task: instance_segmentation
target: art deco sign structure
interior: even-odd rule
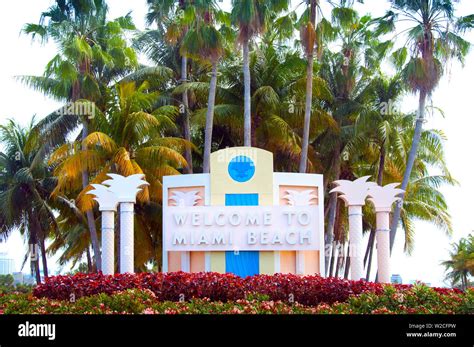
[[[248,147],[225,148],[211,154],[211,174],[199,174],[167,176],[163,179],[163,272],[179,271],[196,272],[201,271],[228,272],[243,276],[258,274],[289,273],[302,274],[324,274],[324,238],[323,177],[317,174],[273,173],[273,156],[269,151]],[[362,249],[362,207],[367,199],[374,204],[377,218],[377,252],[379,280],[384,283],[390,280],[389,219],[392,204],[403,191],[394,187],[399,184],[390,184],[380,188],[366,176],[353,181],[341,180],[333,182],[336,186],[331,192],[340,194],[349,210],[349,233],[351,264],[350,278],[357,281],[365,276]],[[114,218],[118,205],[120,213],[120,273],[134,273],[134,206],[137,193],[147,184],[142,173],[126,177],[115,174],[107,174],[110,178],[99,184],[93,184],[93,189],[87,193],[94,195],[102,215],[102,268],[104,274],[114,274]]]
[[[323,219],[323,201],[322,174],[273,173],[273,157],[271,153],[261,149],[246,147],[226,148],[211,154],[211,174],[201,174],[170,176],[164,177],[163,186],[163,271],[204,271],[231,272],[243,276],[257,274],[271,274],[279,272],[306,274],[323,273],[324,266]]]

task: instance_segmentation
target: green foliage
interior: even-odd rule
[[[13,276],[9,274],[10,275],[0,275],[0,296],[2,295],[15,294],[15,295],[22,294],[31,294],[31,293],[33,286],[29,285],[19,284],[15,285]]]
[[[353,7],[353,1],[332,2],[331,13],[322,17],[316,0],[318,20],[313,26],[309,5],[298,18],[287,0],[232,0],[232,12],[226,14],[214,0],[148,0],[147,29],[139,33],[129,14],[109,20],[107,3],[102,0],[56,1],[42,14],[38,24],[25,24],[24,33],[43,42],[53,40],[58,52],[46,66],[42,76],[18,76],[21,82],[49,97],[68,103],[67,107],[93,110],[86,113],[53,111],[36,124],[23,128],[11,122],[1,127],[3,151],[0,155],[0,232],[3,238],[18,227],[28,238],[33,217],[27,211],[38,212],[40,238],[52,239],[48,254],[61,253],[59,264],[82,263],[89,252],[91,223],[100,229],[99,213],[87,192],[91,183],[101,183],[109,171],[127,174],[143,172],[151,184],[137,199],[137,245],[142,251],[136,265],[142,271],[149,260],[159,269],[161,262],[161,203],[162,176],[182,173],[188,164],[182,154],[194,149],[193,165],[198,173],[201,168],[208,110],[211,76],[218,78],[213,110],[212,150],[243,144],[244,91],[250,89],[252,145],[274,152],[276,171],[296,172],[303,148],[307,57],[315,51],[312,84],[307,172],[324,173],[326,187],[332,180],[370,175],[382,184],[402,181],[415,129],[416,115],[395,109],[385,112],[381,106],[399,101],[410,91],[423,91],[429,95],[441,78],[448,58],[463,61],[471,45],[461,36],[473,26],[474,16],[455,17],[453,1],[425,1],[391,0],[392,8],[381,19],[358,13]],[[440,129],[423,130],[401,213],[406,252],[413,249],[414,222],[419,219],[430,221],[447,234],[453,231],[446,201],[439,187],[456,184],[446,165],[444,149],[445,136]],[[346,215],[341,203],[334,206],[339,216],[332,232],[336,242],[347,243]],[[408,30],[399,35],[407,41],[400,49],[385,35],[393,33],[400,20],[410,20]],[[249,42],[250,87],[242,77],[243,56],[237,43]],[[375,215],[367,207],[364,220],[364,230],[369,232],[375,225]],[[191,141],[181,140],[186,118],[189,117]],[[391,62],[396,70],[391,76],[383,73],[382,62]],[[150,58],[151,66],[142,65],[137,61],[140,53]],[[186,81],[182,80],[182,57],[187,57]],[[187,110],[181,110],[183,94],[188,96]],[[84,271],[94,270],[93,263],[84,264]],[[81,171],[87,173],[88,181],[83,183]],[[10,159],[19,152],[20,161]]]
[[[0,311],[6,314],[145,314],[470,314],[474,313],[474,291],[470,290],[462,293],[436,291],[421,284],[417,284],[411,288],[404,290],[398,290],[391,286],[386,286],[382,294],[368,293],[350,296],[347,302],[337,302],[331,305],[324,303],[314,307],[283,301],[270,301],[265,296],[249,294],[246,299],[234,301],[223,302],[206,299],[193,299],[181,302],[158,301],[152,291],[148,290],[131,289],[116,294],[110,295],[103,293],[70,301],[39,299],[26,294],[12,294],[0,295]]]
[[[446,279],[450,282],[452,286],[458,286],[462,289],[472,286],[472,276],[474,276],[474,235],[470,234],[468,237],[460,239],[458,243],[452,244],[452,250],[450,253],[450,259],[442,262],[441,264],[445,267],[446,275]]]

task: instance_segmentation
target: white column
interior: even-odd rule
[[[349,251],[350,259],[350,276],[352,280],[359,280],[364,277],[364,269],[362,243],[363,233],[362,226],[362,208],[365,204],[366,197],[368,196],[368,191],[370,187],[376,185],[374,182],[367,182],[368,176],[363,176],[354,181],[344,180],[338,180],[334,182],[337,186],[329,192],[331,193],[336,192],[343,194],[338,196],[343,200],[348,207],[349,219],[349,235],[350,247]]]
[[[377,253],[378,275],[378,281],[382,283],[390,283],[391,270],[390,267],[390,246],[389,231],[390,233],[389,219],[390,213],[385,211],[375,213],[376,215],[377,229],[376,233]]]
[[[99,203],[99,210],[102,214],[101,241],[102,251],[101,249],[102,257],[102,273],[108,275],[114,274],[114,215],[118,203],[118,199],[115,193],[105,186],[100,184],[92,184],[93,189],[87,192],[86,194],[95,195],[94,200]]]
[[[384,186],[371,186],[369,189],[369,199],[373,204],[375,208],[377,229],[376,233],[377,253],[378,277],[378,281],[382,283],[390,283],[391,270],[390,269],[390,240],[389,236],[390,226],[390,215],[392,204],[399,199],[400,194],[405,192],[397,187],[400,183],[392,183]]]
[[[120,205],[120,273],[134,273],[134,203],[130,202],[121,202]]]
[[[362,206],[358,205],[348,207],[349,219],[349,228],[350,250],[350,274],[351,280],[359,280],[364,277],[364,267],[362,251],[362,240],[363,236],[362,223]]]
[[[114,233],[114,211],[102,211],[102,234],[101,238],[102,242],[102,270],[103,274],[108,275],[114,275],[114,246],[115,242]]]

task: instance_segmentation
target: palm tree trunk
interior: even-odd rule
[[[333,241],[332,246],[330,263],[328,273],[328,277],[332,277],[333,276],[335,260],[335,255],[336,251],[337,243],[336,241]]]
[[[386,154],[384,144],[384,142],[381,146],[380,153],[379,164],[377,176],[377,184],[380,186],[382,186],[383,182],[383,178],[385,162]]]
[[[41,283],[41,277],[39,263],[38,253],[36,249],[38,245],[36,244],[38,243],[34,243],[35,248],[36,252],[36,256],[35,260],[32,260],[33,265],[35,272],[36,283],[39,284]]]
[[[350,265],[350,242],[348,242],[348,246],[346,252],[345,262],[344,275],[344,279],[348,279],[349,275]]]
[[[45,242],[44,238],[41,238],[40,243],[42,259],[43,271],[44,276],[46,279],[49,275],[48,274],[48,270],[46,253]]]
[[[305,112],[304,121],[303,138],[301,156],[299,166],[299,173],[306,173],[307,167],[308,156],[309,138],[310,127],[311,113],[312,99],[313,77],[313,54],[308,55],[307,74],[306,88],[305,105]]]
[[[251,89],[250,91],[251,85],[250,73],[249,60],[249,39],[245,38],[243,45],[243,65],[244,87],[244,146],[251,147]]]
[[[39,246],[40,247],[42,262],[44,279],[48,277],[48,270],[46,253],[45,242],[44,234],[39,220],[37,215],[34,211],[31,214],[33,225],[34,230],[35,228],[35,234],[36,242]],[[39,269],[39,258],[38,260],[38,264],[37,265]]]
[[[87,263],[88,273],[92,273],[93,271],[91,255],[89,247],[87,247],[86,250],[86,259]]]
[[[191,142],[190,124],[189,117],[189,105],[188,94],[185,90],[182,95],[182,99],[184,112],[183,125],[183,131],[185,140]],[[184,171],[189,174],[193,173],[192,153],[190,147],[185,147],[185,158],[187,162],[187,166]],[[181,60],[181,83],[186,83],[187,79],[187,57],[183,56]]]
[[[86,213],[87,221],[90,233],[91,240],[94,253],[94,257],[96,265],[97,271],[101,271],[101,256],[99,242],[96,227],[94,215],[92,210],[88,210]],[[89,174],[86,169],[82,173],[82,186],[84,190],[89,184]],[[83,141],[88,135],[88,125],[87,120],[84,120],[83,122],[82,137]],[[82,150],[86,150],[85,146],[86,145],[82,144]]]
[[[329,198],[328,206],[327,227],[325,231],[325,245],[332,247],[334,236],[334,229],[336,216],[337,206],[337,200],[338,198],[337,193],[332,193]],[[336,180],[339,179],[340,171],[340,144],[338,143],[334,152],[335,154],[335,158],[333,164],[334,179]],[[326,272],[327,273],[330,260],[331,250],[328,249],[324,251],[327,256],[325,256]]]
[[[343,263],[344,257],[344,243],[339,243],[338,246],[338,255],[336,264],[335,273],[334,277],[339,277],[339,274]]]
[[[311,111],[312,104],[313,84],[314,47],[308,47],[308,52],[310,52],[307,56],[307,62],[306,84],[305,107],[304,125],[303,132],[303,138],[301,156],[299,166],[299,173],[305,173],[307,169],[309,138],[310,129]],[[310,0],[310,21],[315,29],[316,22],[316,10],[317,0]]]
[[[327,225],[325,237],[325,244],[328,245],[332,248],[334,237],[334,229],[336,212],[337,204],[337,192],[330,195],[328,204],[329,206],[328,210]],[[332,250],[327,249],[325,251],[327,255],[325,260],[326,268],[326,273],[328,273],[328,266],[330,262],[330,255],[332,254]]]
[[[204,154],[203,169],[203,173],[210,173],[210,160],[212,140],[213,125],[214,111],[215,101],[217,82],[217,60],[213,62],[212,69],[210,84],[208,99],[208,105],[206,117],[205,135]]]
[[[419,145],[423,128],[424,119],[425,113],[425,107],[427,95],[426,91],[420,91],[419,100],[418,117],[416,121],[415,129],[406,167],[402,183],[401,188],[406,191],[414,164],[416,158]],[[402,196],[402,200],[397,203],[394,210],[391,228],[390,233],[390,252],[392,251],[400,217],[403,198]]]
[[[29,230],[30,234],[29,239],[30,251],[30,260],[31,268],[34,269],[37,284],[41,284],[41,277],[39,265],[38,251],[37,228],[34,224],[34,220],[31,212],[28,213],[29,219]],[[34,257],[31,253],[34,252]]]
[[[86,215],[87,221],[91,239],[92,244],[94,251],[94,256],[97,268],[99,271],[101,268],[101,259],[100,248],[98,239],[97,234],[94,215],[92,210],[87,210]],[[81,96],[80,84],[79,79],[73,83],[72,90],[72,102],[76,102]],[[85,170],[81,173],[82,177],[82,188],[84,189],[88,186],[89,182],[89,174],[87,170]],[[85,118],[82,123],[83,127],[81,137],[83,141],[89,134],[88,129],[88,122]],[[80,76],[83,76],[86,72],[89,65],[86,61],[82,61],[79,65]],[[85,150],[86,149],[83,143],[80,149]]]

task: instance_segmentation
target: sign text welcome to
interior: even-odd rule
[[[320,250],[318,209],[314,206],[196,206],[194,207],[168,207],[164,216],[165,227],[166,232],[164,238],[165,246],[168,251],[210,251],[279,250]]]

